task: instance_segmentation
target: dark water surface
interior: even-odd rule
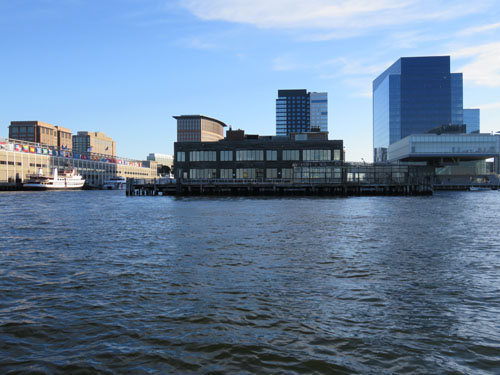
[[[83,191],[79,192],[32,192],[0,193],[0,374],[439,374],[500,374],[500,191],[439,193],[432,197],[370,197],[339,199],[295,198],[288,199],[125,197],[123,192]]]

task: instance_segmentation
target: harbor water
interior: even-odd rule
[[[59,191],[51,192],[0,192],[0,374],[500,374],[500,192],[439,192],[427,197],[279,198],[219,198],[127,197],[121,191]]]

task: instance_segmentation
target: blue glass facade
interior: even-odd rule
[[[480,131],[480,109],[464,109],[463,112],[463,117],[464,123],[466,126],[466,132],[469,133],[479,133]]]
[[[463,86],[461,73],[450,73],[450,56],[440,56],[436,57],[421,57],[401,58],[373,81],[373,136],[374,162],[387,161],[387,149],[389,145],[411,134],[420,134],[441,125],[452,124],[463,124]]]
[[[309,132],[312,128],[324,131],[328,131],[328,106],[327,93],[309,93],[304,89],[298,90],[278,90],[278,98],[276,101],[276,135],[281,136],[286,136],[296,132]]]

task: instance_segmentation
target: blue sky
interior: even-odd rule
[[[217,118],[248,133],[275,134],[275,101],[278,89],[297,88],[329,92],[329,139],[344,139],[348,160],[372,160],[372,113],[371,90],[373,79],[400,56],[451,55],[452,72],[464,72],[464,107],[481,109],[481,131],[500,131],[500,1],[370,0],[78,0],[0,0],[0,121],[3,125],[3,136],[8,136],[8,124],[13,120],[39,120],[70,128],[75,133],[79,130],[102,131],[116,139],[118,155],[141,159],[151,152],[172,153],[176,134],[176,122],[171,116],[185,114],[202,114]]]

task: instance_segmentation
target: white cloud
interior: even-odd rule
[[[468,28],[461,31],[458,35],[463,36],[474,35],[474,34],[486,32],[494,30],[500,28],[500,22],[498,23],[490,24],[473,27]]]
[[[373,27],[383,27],[393,25],[404,25],[412,22],[433,21],[452,19],[480,11],[490,4],[491,0],[477,0],[472,8],[469,1],[461,0],[451,1],[441,0],[339,0],[334,2],[329,0],[180,0],[181,5],[198,17],[205,20],[234,22],[253,25],[260,28],[291,29],[324,30],[325,34],[315,34],[307,36],[311,39],[319,40],[345,37],[359,34]]]
[[[466,59],[469,61],[463,65],[460,70],[464,75],[464,80],[470,81],[478,85],[492,87],[500,87],[500,42],[493,42],[485,44],[470,47],[466,47],[458,50],[451,53],[452,58]]]

